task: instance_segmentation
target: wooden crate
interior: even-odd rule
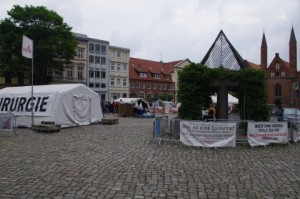
[[[111,125],[114,124],[118,124],[118,119],[108,118],[103,118],[101,122],[103,124],[107,124]]]

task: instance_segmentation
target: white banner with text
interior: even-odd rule
[[[199,121],[189,121],[181,120],[180,123],[180,140],[183,144],[191,146],[212,147],[236,147],[236,123],[207,122]]]
[[[287,122],[249,122],[248,125],[247,132],[248,141],[251,146],[267,145],[273,143],[280,143],[285,144],[283,143],[288,143],[288,127]]]
[[[54,93],[50,93],[34,94],[33,99],[32,101],[31,94],[29,93],[27,94],[17,94],[19,95],[13,94],[15,95],[9,94],[1,95],[0,98],[0,113],[3,113],[12,112],[16,115],[30,115],[31,113],[32,108],[33,106],[33,111],[35,116],[50,116],[54,102],[54,101],[56,94]]]

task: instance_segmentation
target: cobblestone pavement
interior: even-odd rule
[[[0,132],[0,199],[13,198],[85,198],[89,199],[100,198],[140,199],[145,198],[245,198],[300,198],[300,143],[288,145],[276,145],[252,148],[246,144],[240,144],[235,148],[201,148],[184,146],[180,144],[166,144],[160,145],[152,139],[152,133],[153,119],[131,118],[119,117],[119,124],[113,125],[104,125],[100,124],[63,129],[57,133],[40,133],[32,132],[26,129],[17,129],[18,137],[10,132]]]

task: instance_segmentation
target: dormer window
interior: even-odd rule
[[[156,79],[160,79],[160,74],[155,73],[154,75],[153,73],[153,78]]]
[[[140,71],[139,76],[143,78],[147,78],[147,73],[141,72]]]

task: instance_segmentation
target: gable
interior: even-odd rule
[[[232,70],[240,70],[240,69],[248,67],[247,63],[246,63],[233,46],[229,41],[222,30],[221,30],[219,34],[209,50],[201,62],[201,64],[211,68],[217,68],[221,67],[226,68]]]

